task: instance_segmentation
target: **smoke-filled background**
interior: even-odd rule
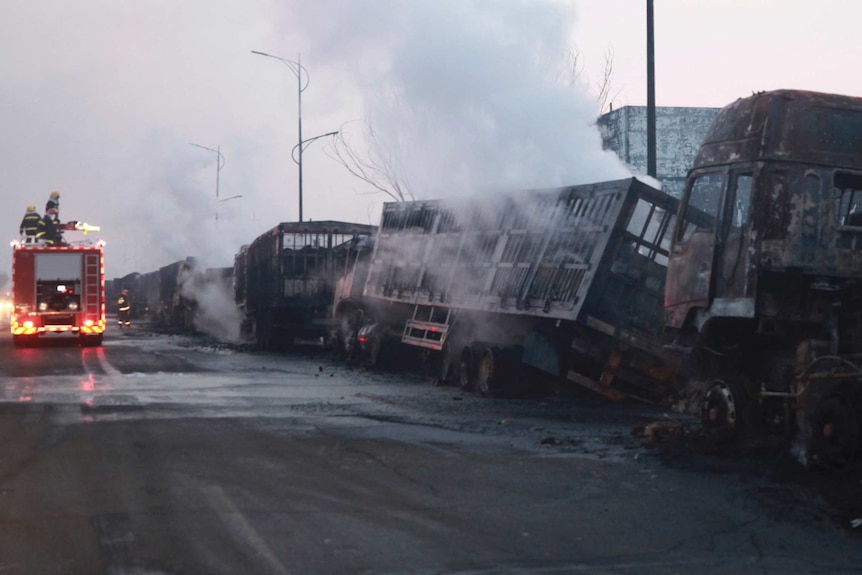
[[[617,105],[645,103],[644,3],[636,0],[263,0],[147,0],[136,2],[117,0],[0,0],[0,158],[3,206],[0,227],[11,240],[28,203],[41,211],[51,190],[61,191],[61,218],[100,225],[107,244],[107,277],[148,271],[192,255],[207,267],[229,266],[238,248],[277,223],[298,218],[297,167],[290,154],[297,141],[297,77],[282,61],[251,54],[252,49],[294,60],[300,56],[310,80],[301,100],[304,139],[337,130],[360,156],[384,158],[390,176],[418,199],[599,180],[627,174],[612,156],[602,152],[594,122],[601,109],[597,98],[608,48],[613,49],[610,100]],[[715,4],[706,0],[664,0],[656,5],[658,105],[720,106],[760,88],[795,87],[854,93],[855,76],[844,72],[858,35],[847,32],[860,3],[823,0],[813,13],[806,2],[760,0]],[[322,138],[305,148],[303,217],[376,223],[385,195],[351,174],[335,159],[334,138]],[[703,32],[720,28],[738,31],[720,50]],[[216,194],[217,154],[190,144],[221,150],[225,159]],[[0,251],[0,270],[10,270],[11,255]],[[804,29],[805,43],[789,31]]]
[[[38,0],[4,8],[1,71],[4,81],[0,146],[5,185],[2,227],[12,239],[27,203],[42,211],[51,190],[61,191],[61,220],[82,220],[102,227],[109,277],[149,271],[186,256],[196,256],[204,266],[229,266],[238,248],[277,223],[298,218],[297,166],[290,157],[297,140],[297,77],[279,60],[250,54],[255,49],[296,61],[299,51],[310,80],[302,101],[304,139],[341,128],[352,148],[365,155],[367,126],[374,126],[376,149],[393,157],[398,173],[416,198],[507,188],[571,183],[625,174],[614,158],[603,152],[593,123],[598,112],[596,101],[566,68],[575,16],[571,3],[524,1],[438,1],[194,2],[89,0],[71,3]],[[303,162],[304,219],[337,219],[375,224],[385,195],[351,174],[334,159],[331,138],[308,145]],[[217,154],[189,144],[221,150],[225,161],[217,175]]]

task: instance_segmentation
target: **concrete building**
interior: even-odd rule
[[[721,108],[667,107],[656,107],[656,158],[657,178],[662,184],[663,190],[677,197],[681,197],[687,173],[693,162],[698,148]],[[647,174],[647,108],[643,106],[626,106],[600,116],[597,122],[602,135],[604,149],[613,150],[636,174]]]

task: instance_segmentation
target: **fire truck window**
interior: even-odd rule
[[[842,225],[862,227],[862,174],[840,171],[835,171],[833,182],[835,205],[836,223]]]

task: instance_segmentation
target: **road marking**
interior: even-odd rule
[[[96,374],[94,373],[93,356],[98,360],[99,366],[105,375],[112,377],[122,377],[122,372],[112,366],[105,356],[104,350],[101,347],[97,349],[91,348],[83,348],[81,357],[84,370],[91,378]]]
[[[281,563],[261,536],[232,501],[219,485],[208,485],[200,487],[193,485],[196,481],[190,477],[181,475],[177,477],[179,483],[185,483],[189,487],[194,489],[203,495],[208,505],[214,510],[234,539],[245,542],[268,564],[272,573],[280,575],[290,575],[290,571]]]
[[[274,573],[286,575],[291,574],[278,559],[260,535],[219,486],[212,485],[204,489],[204,493],[210,504],[220,517],[227,528],[235,537],[245,540],[267,562]]]
[[[104,353],[104,349],[100,346],[96,351],[98,360],[102,368],[106,374],[112,377],[117,377],[122,376],[122,372],[113,367],[107,360]]]

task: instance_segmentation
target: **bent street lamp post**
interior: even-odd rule
[[[303,222],[303,180],[302,157],[302,92],[307,88],[309,81],[309,76],[307,70],[301,63],[301,56],[299,53],[296,61],[289,60],[281,57],[258,51],[252,49],[251,53],[275,59],[280,61],[287,66],[296,75],[298,83],[298,134],[299,160],[294,160],[298,165],[298,173],[299,214],[298,221]],[[303,73],[305,77],[305,81],[303,83]]]
[[[226,202],[235,199],[244,197],[241,195],[236,195],[220,200],[218,200],[216,206],[216,220],[218,220],[218,206]]]
[[[220,145],[215,149],[189,142],[189,144],[196,147],[216,153],[218,157],[217,160],[217,167],[216,190],[216,199],[218,202],[219,192],[219,178],[221,169],[224,167],[226,161],[224,155],[220,151]]]
[[[219,187],[220,172],[226,162],[224,155],[220,151],[220,145],[215,149],[189,142],[190,145],[213,152],[217,154],[216,186],[215,190],[216,202],[216,208],[215,219],[218,220]]]
[[[338,135],[340,131],[334,131],[316,136],[300,142],[291,149],[291,156],[292,160],[299,165],[300,176],[302,171],[302,155],[304,150],[314,141],[321,138]],[[300,192],[300,222],[302,222],[302,195]]]

